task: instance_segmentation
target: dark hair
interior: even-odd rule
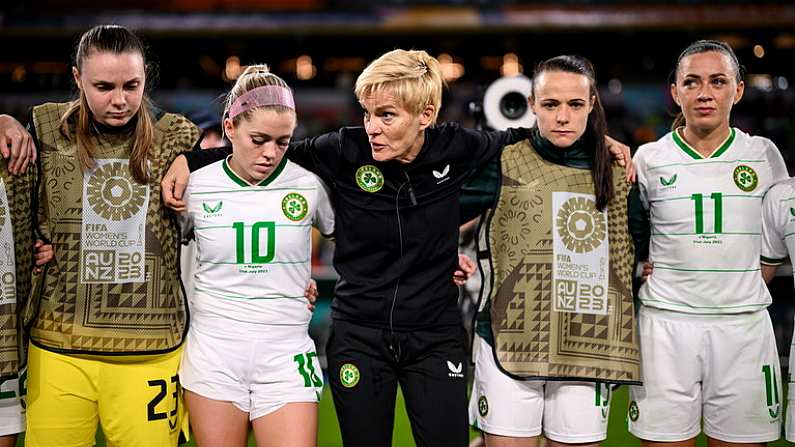
[[[150,68],[147,64],[144,45],[134,33],[125,27],[116,25],[98,25],[85,32],[80,39],[75,52],[74,64],[80,72],[92,51],[116,54],[129,53],[137,53],[141,55],[145,67]],[[84,171],[95,167],[94,154],[95,146],[90,133],[92,122],[91,112],[85,94],[80,89],[79,98],[72,102],[67,110],[61,118],[61,130],[69,139],[70,131],[69,118],[76,114],[75,136],[77,147],[77,154],[81,167]],[[149,153],[154,141],[154,119],[150,110],[151,103],[145,92],[138,114],[130,158],[130,170],[133,177],[141,185],[149,182],[148,165]],[[150,73],[146,73],[147,83],[149,84]]]
[[[738,58],[729,44],[723,41],[707,40],[699,40],[692,43],[679,54],[674,70],[670,73],[669,80],[670,84],[675,85],[677,76],[682,60],[690,55],[711,52],[717,52],[726,55],[734,66],[736,79],[738,83],[742,82],[744,74],[744,68],[739,62]],[[680,111],[675,117],[671,129],[672,130],[685,125],[685,117]]]
[[[589,114],[586,129],[582,137],[585,147],[592,160],[592,175],[594,184],[596,200],[596,208],[602,212],[615,193],[613,182],[612,159],[605,142],[607,124],[604,111],[596,87],[596,76],[592,63],[584,57],[573,55],[562,55],[541,62],[536,66],[533,78],[531,97],[535,97],[535,90],[536,80],[541,73],[548,71],[554,71],[572,73],[585,76],[589,81],[589,95],[595,99],[592,110]]]

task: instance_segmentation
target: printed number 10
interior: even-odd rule
[[[251,234],[250,247],[251,259],[250,263],[255,264],[264,264],[272,261],[275,253],[275,222],[256,222],[251,227]],[[236,233],[236,263],[241,264],[246,264],[245,241],[245,222],[234,222],[233,227]],[[267,245],[265,255],[260,254],[260,238],[262,229],[266,230]]]
[[[695,234],[704,234],[704,215],[703,194],[692,194],[691,198],[695,203]],[[722,233],[722,193],[711,193],[710,197],[714,203],[714,228],[713,232],[716,234]]]

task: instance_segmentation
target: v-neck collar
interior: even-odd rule
[[[266,186],[275,180],[283,170],[287,162],[287,158],[283,157],[280,163],[269,176],[258,183],[255,184],[251,183],[244,179],[234,171],[228,163],[232,156],[230,154],[223,162],[223,168],[225,172],[230,178],[233,181],[240,186],[245,187],[257,186],[262,187]]]
[[[732,144],[736,135],[735,129],[731,128],[728,136],[709,156],[705,157],[703,156],[683,139],[680,133],[685,128],[679,127],[672,132],[673,139],[677,146],[688,155],[694,159],[698,160],[710,158],[717,158],[727,151]]]

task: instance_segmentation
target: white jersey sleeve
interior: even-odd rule
[[[761,254],[761,259],[764,264],[771,265],[782,265],[788,256],[788,250],[786,234],[795,231],[795,190],[792,179],[774,185],[767,193],[763,202],[763,230]]]
[[[768,162],[771,169],[773,182],[776,183],[788,179],[789,177],[786,165],[780,151],[771,140],[763,137],[751,137],[760,140],[760,145],[765,148]]]
[[[320,232],[325,237],[332,237],[335,230],[335,216],[333,207],[330,198],[330,191],[326,184],[318,177],[317,179],[318,187],[317,192],[317,206],[314,218],[312,223]]]
[[[636,171],[636,179],[638,187],[640,200],[645,210],[649,210],[648,193],[648,181],[646,157],[645,156],[647,152],[643,148],[649,145],[641,145],[636,152],[635,156],[633,157],[633,161]]]

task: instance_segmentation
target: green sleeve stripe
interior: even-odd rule
[[[779,259],[769,258],[768,258],[764,256],[760,256],[760,261],[764,264],[774,266],[782,265],[786,262],[786,258]]]
[[[279,295],[267,296],[249,297],[232,295],[220,293],[214,291],[203,289],[199,287],[195,286],[194,289],[199,292],[203,292],[211,295],[228,299],[241,300],[264,300],[287,299],[306,299],[306,296],[287,296]]]
[[[690,269],[682,268],[666,267],[655,264],[653,268],[657,269],[670,270],[674,271],[695,272],[709,272],[728,273],[751,272],[760,271],[760,268],[752,269]]]
[[[762,308],[767,306],[767,303],[762,303],[743,305],[714,306],[700,306],[688,304],[680,303],[675,303],[662,300],[646,299],[640,299],[644,303],[649,302],[662,303],[667,305],[685,308],[700,309],[730,309],[753,308]]]
[[[706,160],[695,162],[686,162],[672,163],[663,165],[651,166],[646,169],[649,171],[675,166],[691,166],[696,165],[698,166],[712,164],[723,164],[746,163],[767,163],[767,160],[748,160],[739,159],[735,160]]]
[[[764,194],[758,195],[728,194],[725,194],[721,196],[723,197],[740,198],[761,199],[764,197]],[[678,200],[693,200],[691,196],[679,196],[677,197],[673,197],[662,199],[649,200],[651,203],[664,202]]]
[[[289,265],[294,264],[309,264],[310,260],[309,259],[302,261],[272,261],[264,264],[260,264],[246,263],[241,264],[234,262],[214,262],[203,260],[198,260],[198,263],[202,264],[219,265],[232,265],[253,266],[266,265],[281,264],[285,264]]]
[[[194,230],[199,230],[222,229],[234,229],[233,225],[214,225],[216,226],[211,226],[195,227]],[[275,224],[276,227],[308,227],[312,226],[311,222],[306,224]],[[251,227],[251,225],[244,225],[244,228]]]
[[[260,191],[312,191],[316,190],[316,187],[302,187],[280,188],[269,188],[258,186],[249,186],[245,189],[231,189],[217,190],[205,191],[191,192],[191,196],[202,195],[222,194],[229,193],[248,193]]]
[[[758,232],[729,232],[713,233],[709,232],[699,233],[671,233],[655,232],[651,234],[654,236],[660,235],[663,236],[685,236],[708,235],[740,235],[759,236],[762,234]]]

